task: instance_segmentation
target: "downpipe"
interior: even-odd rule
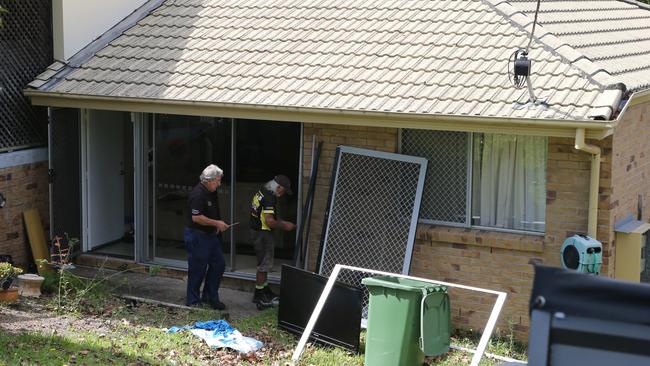
[[[597,231],[598,207],[599,184],[601,156],[601,150],[598,146],[587,144],[585,141],[585,128],[579,128],[576,130],[575,143],[575,149],[583,151],[592,154],[591,161],[591,169],[589,195],[588,218],[588,235],[592,238],[596,239]]]

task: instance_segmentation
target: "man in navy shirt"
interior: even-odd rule
[[[221,219],[216,189],[221,185],[223,171],[217,166],[212,164],[205,168],[200,176],[200,183],[195,186],[188,197],[188,208],[187,225],[183,233],[188,255],[188,279],[186,305],[195,306],[203,302],[218,310],[225,310],[225,305],[219,299],[218,291],[225,268],[225,261],[222,251],[221,233],[230,227]],[[202,294],[200,293],[201,284],[205,281]]]
[[[289,178],[283,175],[276,175],[273,180],[268,182],[253,196],[250,209],[250,221],[251,237],[254,243],[257,260],[256,287],[253,299],[253,302],[259,305],[268,305],[277,297],[268,286],[267,275],[273,266],[274,248],[274,241],[272,230],[279,229],[285,231],[291,231],[295,229],[296,225],[290,222],[278,219],[276,215],[276,203],[277,199],[285,194],[292,194],[291,185]]]

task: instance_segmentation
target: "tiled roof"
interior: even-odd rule
[[[39,88],[43,87],[46,83],[62,69],[67,65],[59,61],[56,61],[49,66],[48,66],[46,70],[37,76],[35,80],[34,80],[28,85],[34,88]]]
[[[577,1],[542,1],[537,21],[548,31],[605,70],[616,80],[625,84],[629,90],[638,90],[650,87],[650,6],[632,1],[589,0]],[[537,0],[511,0],[510,4],[533,19]],[[538,33],[542,41],[545,35]]]
[[[243,0],[168,0],[79,66],[60,74],[44,85],[40,82],[31,86],[57,94],[77,94],[93,96],[186,101],[242,105],[261,105],[294,110],[321,109],[361,112],[367,111],[397,113],[586,120],[600,107],[610,108],[616,101],[603,91],[608,85],[621,80],[583,56],[576,48],[548,35],[533,44],[530,55],[533,60],[533,84],[536,96],[549,104],[549,108],[521,107],[529,98],[526,89],[515,89],[508,80],[507,69],[512,51],[527,44],[532,17],[523,14],[509,3],[492,0],[363,0],[352,2],[337,0]],[[543,1],[543,6],[564,6],[562,2]],[[592,1],[587,3],[620,3],[615,1]],[[529,8],[531,4],[515,3],[517,7]]]

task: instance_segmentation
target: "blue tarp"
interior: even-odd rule
[[[243,353],[247,353],[256,351],[262,347],[263,343],[253,338],[243,336],[241,333],[224,320],[210,320],[203,322],[197,322],[193,325],[180,327],[174,326],[170,327],[167,331],[169,333],[174,333],[185,330],[189,330],[193,334],[203,339],[210,347],[217,348],[227,347]]]

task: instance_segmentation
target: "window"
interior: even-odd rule
[[[422,222],[468,227],[473,226],[537,232],[545,231],[546,177],[547,138],[543,137],[403,129],[401,133],[401,150],[404,154],[422,156],[428,159],[427,175],[419,217]]]

